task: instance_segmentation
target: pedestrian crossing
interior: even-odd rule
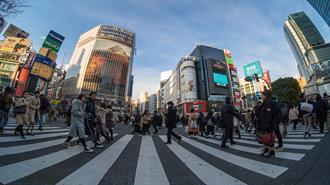
[[[141,136],[115,133],[115,142],[105,145],[104,149],[95,149],[95,153],[83,153],[83,147],[75,144],[70,150],[61,146],[68,133],[68,128],[47,128],[34,136],[29,136],[24,140],[17,136],[0,136],[0,183],[26,184],[25,182],[38,182],[38,184],[55,184],[59,185],[78,184],[84,185],[97,184],[104,184],[105,179],[123,178],[107,173],[113,169],[118,169],[131,161],[120,162],[122,157],[127,155],[134,146],[139,148],[136,162],[133,162],[131,169],[136,171],[133,176],[124,177],[132,180],[127,184],[142,185],[169,185],[172,181],[168,178],[175,176],[175,172],[171,172],[171,167],[168,163],[176,162],[183,170],[189,170],[199,181],[195,184],[226,185],[235,185],[258,184],[255,179],[274,180],[282,175],[299,162],[321,141],[325,134],[315,134],[312,138],[306,139],[302,136],[298,137],[293,130],[288,129],[288,134],[284,141],[284,151],[276,153],[275,158],[264,158],[258,155],[262,145],[258,143],[252,133],[242,132],[242,139],[233,138],[237,143],[226,149],[220,148],[221,137],[207,138],[199,136],[189,137],[182,133],[182,143],[174,142],[166,146],[162,143],[167,141],[166,135]],[[44,175],[52,169],[57,169],[62,171],[51,178],[45,178],[39,179],[40,173]],[[160,156],[167,149],[168,157]],[[27,157],[16,161],[14,156]],[[66,164],[70,164],[69,169],[63,168]],[[87,145],[92,146],[92,142],[88,140]],[[247,174],[254,175],[252,179]],[[3,162],[6,158],[11,160]],[[31,179],[38,179],[37,181],[31,181]],[[187,178],[180,176],[176,178]],[[10,142],[12,145],[5,144]]]

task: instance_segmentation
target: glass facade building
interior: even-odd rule
[[[325,42],[322,36],[313,23],[309,18],[304,12],[299,12],[290,15],[284,25],[284,31],[286,38],[299,66],[300,66],[300,70],[308,81],[310,80],[313,73],[311,69],[311,65],[306,54],[307,49],[311,47],[323,44]]]
[[[75,96],[81,93],[87,94],[93,91],[97,92],[99,98],[116,101],[121,104],[127,100],[131,95],[132,79],[132,67],[135,44],[135,33],[123,28],[111,25],[100,25],[81,35],[72,56],[63,89],[63,94],[66,96]]]
[[[307,0],[311,5],[320,15],[328,25],[330,28],[330,0]]]

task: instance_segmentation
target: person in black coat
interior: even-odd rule
[[[178,139],[179,144],[181,141],[181,137],[175,133],[173,131],[174,128],[176,128],[177,117],[176,113],[177,111],[173,106],[173,102],[167,102],[168,108],[165,121],[166,127],[168,128],[167,135],[167,142],[164,144],[171,144],[171,138],[172,134],[176,139]]]
[[[206,128],[205,130],[206,123],[206,121],[207,123],[206,118],[202,112],[200,112],[198,117],[197,119],[197,123],[199,127],[200,135],[200,136],[204,136],[204,132],[206,135]]]
[[[235,111],[235,110],[234,106],[231,103],[231,99],[230,97],[226,97],[225,101],[225,105],[223,107],[221,111],[222,116],[222,120],[224,129],[223,138],[221,146],[221,148],[227,148],[226,143],[228,139],[229,139],[232,145],[236,143],[234,141],[233,138],[233,130],[234,126],[233,119],[234,116],[239,119],[240,119],[239,113],[238,115]]]
[[[97,120],[96,107],[95,105],[97,93],[95,92],[91,92],[88,97],[86,102],[85,113],[86,113],[85,126],[86,134],[90,136],[96,148],[103,148],[103,144],[102,146],[99,142],[96,142],[99,140],[97,135],[95,131],[95,128]]]
[[[151,119],[151,125],[153,126],[154,130],[154,134],[157,134],[158,132],[158,131],[157,127],[159,118],[158,119],[157,111],[154,111],[153,115]]]
[[[272,100],[271,93],[268,89],[262,93],[262,97],[263,101],[260,110],[259,114],[257,114],[257,132],[261,134],[271,134],[274,132],[274,128],[276,123],[277,115],[276,107]],[[267,148],[272,148],[274,147],[274,143],[270,143],[266,145],[264,145],[265,147],[263,153],[259,155],[261,155],[265,157],[275,157],[275,152],[273,149],[269,149]]]
[[[316,118],[319,124],[320,128],[320,131],[323,135],[324,129],[324,123],[326,122],[327,118],[327,112],[329,109],[327,102],[324,100],[322,98],[320,94],[317,94],[316,97],[315,110],[316,114]]]

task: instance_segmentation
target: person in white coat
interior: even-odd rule
[[[85,95],[79,95],[77,99],[73,100],[72,104],[71,113],[71,126],[69,134],[64,144],[63,145],[68,148],[71,148],[70,143],[73,137],[79,137],[79,140],[82,144],[84,148],[84,152],[93,152],[93,150],[88,147],[87,146],[85,138],[86,138],[84,121],[85,113],[85,106],[84,102],[86,98]]]
[[[289,122],[292,123],[293,123],[293,130],[296,130],[297,124],[299,120],[299,111],[297,107],[292,105],[289,111]]]

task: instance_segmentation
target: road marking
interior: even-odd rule
[[[299,161],[300,160],[306,155],[304,154],[299,153],[283,152],[277,152],[276,155],[277,158],[281,158],[283,159]],[[261,152],[259,148],[256,148],[244,146],[237,144],[233,145],[231,145],[230,148],[237,150],[246,152],[256,154],[260,154]],[[197,138],[200,140],[202,140],[211,143],[219,145],[221,144],[220,141],[212,139],[208,139],[203,137],[198,136]]]
[[[283,146],[284,148],[293,149],[311,150],[314,146],[315,145],[309,145],[305,144],[307,145],[293,144],[288,144],[284,143]],[[235,141],[242,143],[254,145],[258,146],[262,146],[262,144],[260,144],[256,141],[245,140],[241,139],[235,139]]]
[[[272,178],[276,178],[277,177],[287,170],[288,168],[258,161],[239,156],[229,153],[223,151],[209,146],[198,142],[194,140],[186,138],[187,137],[182,137],[183,141],[184,141],[195,147],[216,157],[225,161],[236,165],[249,170]]]
[[[63,132],[66,131],[67,132],[71,129],[54,129],[52,130],[42,130],[44,131],[37,130],[33,131],[34,135],[36,133],[42,133],[57,132]],[[13,134],[13,129],[12,131],[4,130],[4,134]],[[19,135],[18,131],[17,134]]]
[[[10,126],[6,125],[4,128],[4,130],[13,130],[17,127],[16,123],[15,125],[8,125]],[[54,127],[46,126],[48,127],[43,127],[44,131],[46,129],[59,129],[62,127]],[[35,126],[34,129],[37,130],[38,130],[38,126]],[[27,129],[27,126],[22,127],[25,129]]]
[[[59,139],[43,142],[31,144],[17,146],[7,147],[1,147],[0,150],[0,156],[15,154],[27,152],[36,150],[53,146],[58,145],[64,143],[65,139],[66,138],[62,138],[60,139]],[[70,141],[73,142],[77,140],[75,139],[73,140]],[[114,137],[118,135],[119,134],[114,134]]]
[[[158,154],[151,136],[147,136],[142,137],[142,138],[137,167],[136,172],[134,185],[143,185],[147,184],[154,185],[152,184],[163,185],[169,185],[169,183],[161,162],[158,156]]]
[[[0,136],[0,140],[1,144],[3,142],[10,142],[23,141],[32,140],[48,138],[52,137],[68,135],[68,132],[62,132],[58,133],[44,134],[43,134],[31,136],[26,136],[25,135],[26,139],[22,139],[18,136],[1,137]]]
[[[283,141],[286,142],[304,142],[302,143],[308,142],[306,143],[311,142],[318,142],[322,139],[315,139],[311,138],[305,139],[306,138],[297,139],[293,139],[283,138]],[[252,135],[248,136],[245,136],[243,134],[241,138],[246,139],[250,139],[255,140],[255,136],[250,136]]]
[[[289,134],[291,133],[287,134],[286,138],[304,138],[302,134],[296,135],[298,134]],[[316,137],[323,137],[326,135],[324,134],[314,134],[311,136]],[[244,132],[242,133],[240,134],[242,135],[249,136],[253,136],[252,135],[251,133]]]
[[[172,142],[172,144],[167,145],[170,150],[192,171],[196,176],[206,184],[213,185],[213,184],[222,185],[244,185],[246,184],[242,182],[235,178],[216,168],[210,164],[200,158],[179,145],[178,143]],[[158,136],[165,142],[167,140],[166,136]]]
[[[113,144],[111,146],[84,165],[77,170],[72,173],[68,176],[61,180],[57,185],[67,185],[74,184],[85,185],[98,184],[106,173],[111,167],[115,162],[125,148],[129,142],[133,137],[132,135],[125,135],[119,140]]]

